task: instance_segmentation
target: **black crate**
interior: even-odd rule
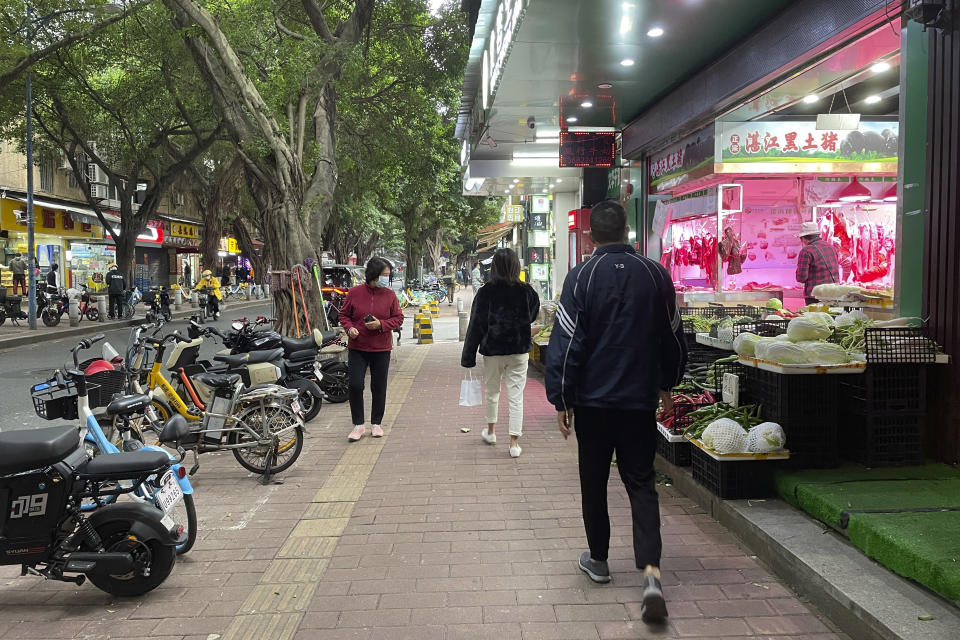
[[[656,447],[657,453],[661,455],[666,461],[676,466],[691,466],[691,451],[694,447],[688,441],[678,442],[670,442],[660,434],[658,434]]]
[[[863,415],[852,413],[844,413],[840,428],[841,455],[845,459],[871,467],[918,465],[924,463],[924,435],[927,415],[923,412],[887,412]]]
[[[746,368],[738,362],[735,361],[731,362],[715,362],[713,367],[715,386],[718,390],[722,389],[723,379],[724,374],[728,373],[737,375],[739,378],[739,389],[740,397],[746,397],[747,379],[744,373]]]
[[[935,362],[937,353],[936,344],[926,336],[925,330],[921,328],[896,327],[898,328],[866,328],[864,334],[866,359],[869,364],[882,364],[907,363],[930,364]]]
[[[785,461],[766,460],[724,461],[716,460],[698,447],[691,445],[691,453],[692,473],[694,480],[715,495],[723,499],[759,499],[773,497],[775,493],[773,474]]]
[[[87,382],[88,398],[89,408],[94,409],[106,406],[116,394],[121,394],[125,393],[126,383],[126,374],[122,371],[114,370],[116,371],[105,371],[85,376]]]
[[[674,402],[673,408],[669,415],[672,419],[668,430],[677,435],[682,435],[685,429],[693,422],[693,418],[690,414],[698,408],[698,407],[689,402],[679,400]],[[663,416],[664,419],[669,416]]]
[[[870,364],[862,375],[844,376],[841,385],[840,396],[843,400],[843,408],[851,414],[864,415],[892,412],[922,412],[926,410],[927,400],[927,366],[911,364]]]
[[[821,468],[837,466],[839,462],[838,428],[839,414],[839,388],[841,375],[796,375],[780,374],[750,367],[743,368],[746,383],[740,399],[747,398],[749,404],[761,404],[761,414],[764,420],[775,422],[781,425],[786,435],[788,448],[791,452],[791,466]]]
[[[78,406],[77,402],[78,394],[76,387],[70,380],[59,385],[55,380],[31,386],[31,395],[37,415],[41,418],[47,420],[55,420],[59,419],[74,420],[78,418]]]
[[[738,304],[728,315],[747,316],[758,319],[762,318],[766,311],[766,309],[760,307],[748,305]]]
[[[679,307],[678,311],[681,316],[687,315],[690,316],[717,317],[722,314],[722,307],[718,306],[696,307]]]
[[[733,329],[734,337],[744,333],[752,333],[764,337],[775,337],[786,333],[789,320],[785,319],[775,320],[758,320],[751,322],[739,323],[734,325]]]
[[[687,359],[689,364],[694,365],[710,364],[720,358],[725,357],[724,354],[728,352],[694,342],[693,344],[688,344],[688,355]]]

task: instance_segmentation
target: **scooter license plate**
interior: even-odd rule
[[[163,479],[161,487],[156,496],[157,505],[165,514],[170,512],[173,508],[183,497],[183,493],[177,481],[172,472],[168,472]]]
[[[318,382],[323,379],[321,368],[319,364],[320,363],[315,363],[314,366],[314,370],[316,378]]]
[[[302,414],[302,407],[299,401],[298,400],[294,400],[291,404],[292,409],[298,414]]]

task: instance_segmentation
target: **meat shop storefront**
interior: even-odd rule
[[[798,234],[803,223],[816,223],[823,242],[834,246],[839,260],[838,282],[819,297],[825,303],[855,302],[870,313],[883,314],[897,310],[900,266],[897,262],[904,219],[900,206],[901,100],[901,33],[886,24],[851,35],[829,55],[811,64],[795,68],[781,84],[742,99],[691,132],[642,155],[646,182],[646,250],[671,272],[682,306],[704,306],[712,303],[758,305],[776,297],[792,311],[805,305],[803,283],[797,282],[797,263],[802,244]],[[631,124],[625,132],[625,153],[631,157]]]
[[[818,129],[815,120],[790,120],[749,122],[720,122],[651,157],[649,165],[650,195],[669,197],[655,199],[652,233],[661,238],[661,262],[671,273],[683,306],[696,306],[709,303],[758,305],[777,297],[791,310],[805,305],[802,285],[796,278],[798,255],[802,246],[798,234],[804,222],[817,222],[822,240],[837,249],[840,265],[838,300],[842,292],[857,286],[876,308],[892,308],[897,220],[897,121],[860,121],[855,129]]]

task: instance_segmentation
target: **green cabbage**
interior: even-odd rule
[[[742,453],[747,451],[746,431],[735,421],[728,418],[721,418],[707,425],[700,439],[707,448],[718,453]]]
[[[738,355],[750,357],[755,357],[755,348],[757,344],[761,339],[758,335],[748,332],[746,333],[742,333],[733,340],[733,349]]]
[[[786,438],[784,432],[781,426],[772,422],[764,422],[750,429],[747,436],[748,451],[756,453],[767,453],[785,448]]]
[[[840,345],[824,342],[802,342],[795,345],[805,351],[807,356],[808,362],[816,364],[844,364],[852,361],[849,355]]]
[[[765,305],[767,309],[776,310],[781,310],[783,307],[782,301],[777,298],[772,298],[767,301]]]
[[[765,355],[763,359],[776,363],[783,364],[804,364],[809,362],[808,354],[806,350],[795,343],[774,341],[764,351]]]
[[[824,340],[830,336],[833,332],[832,319],[828,322],[822,316],[830,317],[826,314],[803,314],[805,315],[792,319],[789,323],[787,329],[787,335],[790,341],[795,342],[819,340]]]

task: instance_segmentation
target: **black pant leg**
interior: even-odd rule
[[[614,445],[610,435],[611,427],[607,410],[595,408],[576,408],[574,425],[578,446],[579,468],[581,491],[582,515],[591,556],[594,560],[606,561],[608,557],[610,536],[610,526],[607,499],[607,488]]]
[[[618,469],[630,500],[633,525],[633,536],[635,560],[638,569],[644,569],[647,565],[659,567],[662,547],[659,506],[654,465],[657,435],[655,413],[651,411],[619,411],[618,427],[615,431],[615,443]]]
[[[364,384],[368,363],[367,359],[368,353],[361,351],[350,349],[348,353],[349,399],[351,411],[352,421],[354,425],[360,425],[364,424],[364,413],[363,398]]]
[[[387,389],[387,380],[388,376],[391,352],[387,351],[367,354],[370,365],[371,377],[372,406],[371,411],[371,423],[374,425],[381,425],[385,411],[385,400]]]

